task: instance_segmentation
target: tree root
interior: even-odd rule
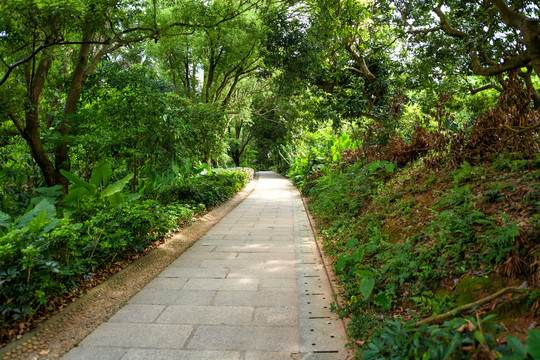
[[[514,287],[507,287],[493,294],[481,299],[474,302],[462,305],[446,313],[434,316],[432,316],[417,322],[415,326],[420,326],[426,324],[443,322],[457,316],[458,315],[463,312],[483,305],[492,301],[504,295],[511,293],[517,293],[528,292],[533,289]]]

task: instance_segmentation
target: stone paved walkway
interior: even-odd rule
[[[98,359],[103,360],[147,359],[254,359],[344,359],[346,355],[344,347],[346,341],[343,326],[328,309],[332,299],[329,284],[322,266],[304,208],[298,193],[287,180],[274,173],[262,172],[255,190],[249,197],[129,301],[129,303],[64,356],[64,360]]]

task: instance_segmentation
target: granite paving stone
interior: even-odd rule
[[[279,279],[289,278],[294,279],[296,276],[294,269],[286,268],[281,268],[279,269],[232,269],[228,275],[228,278],[255,278],[262,279],[281,278]]]
[[[179,267],[167,267],[158,277],[166,277],[191,278],[195,277],[204,278],[225,278],[228,272],[226,269],[219,268],[217,269],[207,268],[203,269],[201,268]]]
[[[142,290],[131,299],[129,303],[159,305],[209,305],[215,295],[215,291],[203,290],[198,291],[190,290],[184,290],[180,291],[173,289],[152,289],[146,288]]]
[[[219,360],[242,360],[242,353],[239,351],[228,351],[186,350],[153,349],[130,349],[120,360]]]
[[[259,260],[241,260],[237,259],[223,260],[209,259],[211,260],[204,260],[200,265],[201,268],[217,268],[240,269],[262,269],[266,262]]]
[[[236,258],[239,260],[262,260],[266,261],[279,260],[289,260],[296,261],[294,253],[288,253],[290,254],[284,253],[238,253]]]
[[[259,307],[255,309],[254,320],[253,325],[258,326],[298,326],[298,310],[297,306],[279,306],[277,307]]]
[[[113,317],[109,319],[109,322],[116,323],[150,323],[154,322],[157,318],[163,311],[165,309],[165,305],[132,304],[128,304],[118,311]]]
[[[256,327],[252,326],[248,327],[234,326],[201,326],[196,329],[193,336],[187,344],[187,349],[237,350],[236,349],[273,351],[277,349],[284,351],[293,352],[298,351],[298,345],[299,341],[298,332],[298,328],[294,326],[284,327]]]
[[[239,279],[221,279],[199,278],[193,278],[188,281],[184,287],[185,290],[219,290],[242,291],[257,291],[261,280],[257,279],[251,279],[247,278]]]
[[[220,325],[244,325],[246,326],[250,324],[253,316],[254,308],[245,306],[241,307],[231,306],[168,306],[161,314],[155,323],[178,324],[189,324]]]
[[[292,288],[296,289],[297,285],[296,283],[296,279],[290,279],[292,278],[286,279],[281,279],[277,278],[275,279],[262,279],[261,282],[261,289],[270,288],[287,289]]]
[[[182,349],[193,330],[193,327],[188,325],[164,324],[150,324],[118,323],[106,322],[100,326],[92,333],[82,341],[81,346],[117,347],[158,348],[163,348]]]
[[[69,353],[62,358],[64,360],[97,360],[95,359],[104,360],[121,360],[128,350],[124,348],[103,347],[91,346],[79,346],[73,348]]]
[[[282,290],[276,289],[269,289],[256,292],[250,291],[238,292],[240,291],[217,291],[214,301],[214,305],[246,306],[250,305],[258,307],[263,306],[295,306],[297,303],[297,298],[295,293],[286,289]]]
[[[247,351],[244,356],[243,360],[286,360],[297,359],[294,357],[292,357],[290,352],[265,351]],[[300,359],[300,357],[296,358]]]
[[[183,288],[188,279],[189,278],[169,278],[157,277],[150,282],[146,285],[145,289],[172,289],[179,290]]]

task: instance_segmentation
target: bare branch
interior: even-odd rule
[[[5,83],[14,69],[32,60],[39,53],[45,49],[55,45],[58,45],[58,43],[50,43],[48,44],[44,44],[38,47],[27,57],[17,62],[10,66],[8,66],[8,68],[4,75],[0,81],[0,86]]]
[[[441,26],[437,26],[437,27],[425,29],[416,29],[408,30],[407,32],[408,34],[421,35],[426,35],[437,31],[442,30]],[[411,27],[410,25],[409,27]]]
[[[509,287],[501,290],[491,295],[477,301],[467,304],[458,307],[446,313],[430,317],[423,320],[417,322],[415,326],[420,326],[424,324],[437,323],[448,320],[456,316],[465,311],[481,306],[494,300],[501,296],[511,293],[526,293],[531,291],[533,289],[523,289],[515,287]]]
[[[512,57],[508,60],[501,64],[494,65],[488,66],[482,66],[480,62],[478,54],[476,50],[472,49],[470,56],[470,64],[473,71],[476,75],[491,76],[497,75],[507,71],[526,66],[531,62],[531,58],[528,51],[524,51],[518,55]]]
[[[500,92],[504,91],[502,87],[495,84],[489,84],[475,89],[473,87],[469,85],[469,90],[472,95],[490,89],[494,89]]]
[[[14,114],[10,113],[9,116],[12,121],[15,125],[21,135],[24,134],[24,128],[20,121],[16,118]]]
[[[439,18],[440,22],[440,26],[441,30],[445,32],[447,35],[458,38],[465,39],[470,38],[470,35],[453,27],[449,22],[446,16],[441,9],[444,0],[440,0],[438,6],[433,9]]]

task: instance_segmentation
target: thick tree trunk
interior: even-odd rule
[[[531,65],[534,70],[539,77],[540,75],[540,23],[538,20],[528,19],[524,25],[522,29],[523,33],[524,41],[531,57]]]
[[[56,183],[62,185],[64,194],[68,193],[68,181],[60,172],[60,170],[70,171],[69,147],[67,142],[64,137],[70,134],[70,127],[69,116],[75,114],[85,78],[85,73],[89,58],[90,49],[91,47],[90,42],[93,37],[93,32],[90,31],[84,35],[73,74],[64,110],[64,117],[58,129],[59,134],[63,137],[62,141],[55,147],[55,165],[57,172],[57,176]]]
[[[499,13],[504,23],[509,26],[520,31],[523,37],[523,42],[527,49],[528,54],[530,57],[530,64],[538,76],[540,76],[540,21],[537,19],[527,17],[511,9],[504,0],[491,0],[491,2],[495,7]]]

